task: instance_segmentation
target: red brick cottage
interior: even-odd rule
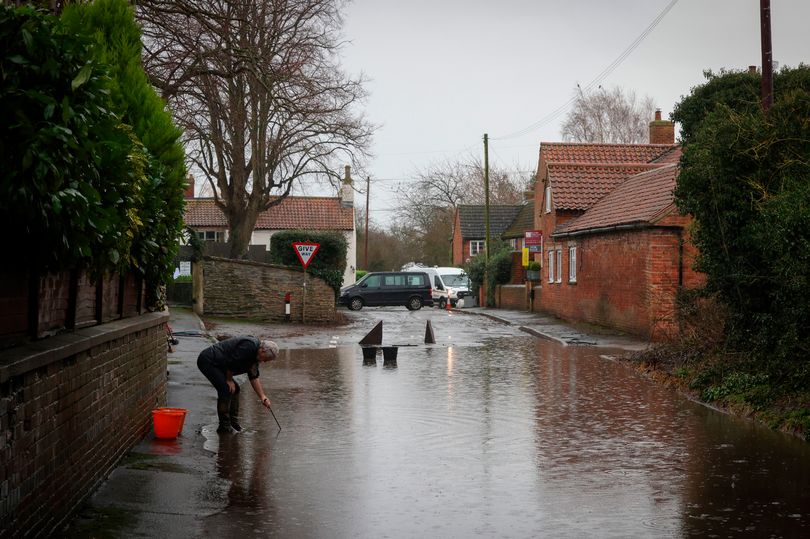
[[[675,207],[673,194],[680,150],[673,142],[671,122],[662,122],[659,114],[651,124],[651,140],[668,140],[667,144],[588,144],[542,143],[537,177],[535,226],[544,233],[544,252],[538,256],[543,265],[541,286],[536,292],[535,308],[570,320],[594,323],[619,329],[655,340],[663,340],[673,328],[676,291],[681,287],[696,287],[702,282],[702,276],[692,270],[694,250],[687,238],[688,217],[681,216]]]
[[[458,267],[462,266],[475,256],[484,251],[486,232],[484,205],[461,205],[456,208],[453,227],[452,246],[452,265]],[[502,235],[512,224],[525,205],[489,205],[490,237],[491,241],[501,239]]]

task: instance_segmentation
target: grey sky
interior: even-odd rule
[[[577,82],[584,86],[602,72],[635,40],[671,0],[498,0],[354,0],[345,13],[344,35],[349,42],[342,53],[345,71],[367,76],[370,95],[364,111],[370,121],[382,125],[375,137],[372,159],[367,171],[372,177],[371,218],[384,225],[394,204],[390,193],[398,180],[412,181],[415,171],[437,161],[457,158],[470,153],[482,155],[482,134],[490,134],[490,163],[503,168],[535,169],[540,141],[558,141],[564,114],[522,136],[499,140],[540,120],[571,99]],[[761,63],[758,0],[679,0],[651,33],[601,84],[606,87],[618,85],[636,92],[639,97],[649,95],[667,118],[677,100],[703,81],[703,69],[741,69]],[[774,61],[792,66],[810,61],[810,0],[771,0]]]

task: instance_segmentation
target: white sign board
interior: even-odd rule
[[[179,275],[184,276],[190,276],[191,274],[191,262],[189,261],[180,261],[179,268]]]

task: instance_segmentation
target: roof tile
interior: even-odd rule
[[[654,223],[664,210],[674,203],[674,192],[678,170],[678,163],[672,163],[655,169],[632,176],[596,203],[582,215],[560,226],[554,233],[570,233],[634,223]]]
[[[486,234],[485,225],[485,205],[458,205],[461,234],[464,239],[475,239],[484,238]],[[489,211],[490,223],[490,237],[500,237],[503,232],[510,226],[524,205],[490,205]]]
[[[586,210],[629,177],[638,173],[663,166],[659,164],[639,163],[614,163],[608,164],[588,162],[572,163],[553,163],[548,163],[548,178],[552,191],[552,199],[555,210]]]
[[[339,197],[306,197],[288,196],[279,203],[259,214],[255,229],[260,230],[292,230],[296,229],[317,230],[352,230],[354,226],[353,208],[341,206]],[[186,200],[184,223],[192,227],[220,228],[228,226],[227,219],[212,198]]]
[[[540,148],[541,155],[546,163],[557,162],[622,163],[649,163],[672,149],[674,145],[664,144],[608,144],[586,143],[542,142]]]

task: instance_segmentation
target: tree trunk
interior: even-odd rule
[[[228,215],[229,225],[229,257],[235,259],[241,259],[246,258],[252,235],[258,216],[258,211],[249,205],[243,212],[234,212]]]

